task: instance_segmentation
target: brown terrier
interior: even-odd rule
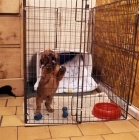
[[[58,64],[59,58],[58,54],[50,50],[46,50],[42,53],[41,57],[40,62],[42,66],[41,76],[37,90],[36,99],[36,106],[37,106],[35,114],[39,114],[41,109],[41,104],[43,100],[46,100],[45,104],[47,112],[54,112],[54,108],[53,110],[50,105],[51,105],[54,95],[59,85],[59,81],[62,80],[63,77],[66,71],[66,67],[65,66],[61,66]]]

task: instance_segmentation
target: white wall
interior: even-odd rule
[[[75,8],[76,6],[76,0],[26,0],[26,5],[29,6],[45,7],[53,7],[57,8],[60,7]],[[95,6],[96,2],[96,0],[87,0],[89,5],[90,5],[90,8],[93,8]],[[77,1],[78,8],[82,8],[81,7],[82,0],[77,0]]]

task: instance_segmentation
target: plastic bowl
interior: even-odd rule
[[[101,119],[112,120],[119,119],[121,115],[121,110],[119,106],[115,104],[111,103],[107,103],[103,102],[102,103],[98,103],[94,105],[92,112],[92,114],[96,117]]]

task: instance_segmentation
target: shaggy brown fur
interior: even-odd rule
[[[52,112],[55,110],[53,109],[52,109],[50,105],[51,105],[54,95],[58,87],[60,79],[61,81],[63,77],[66,71],[66,70],[65,66],[62,66],[58,65],[58,61],[59,57],[57,54],[50,50],[45,50],[42,54],[41,59],[40,61],[42,66],[41,77],[37,90],[36,99],[36,106],[37,106],[35,114],[39,114],[41,109],[41,104],[43,100],[46,100],[45,104],[47,112]]]

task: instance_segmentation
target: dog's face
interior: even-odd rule
[[[45,65],[50,64],[54,66],[58,64],[59,62],[59,58],[58,54],[50,50],[46,50],[42,53],[40,61],[40,65],[42,65],[47,66]]]

